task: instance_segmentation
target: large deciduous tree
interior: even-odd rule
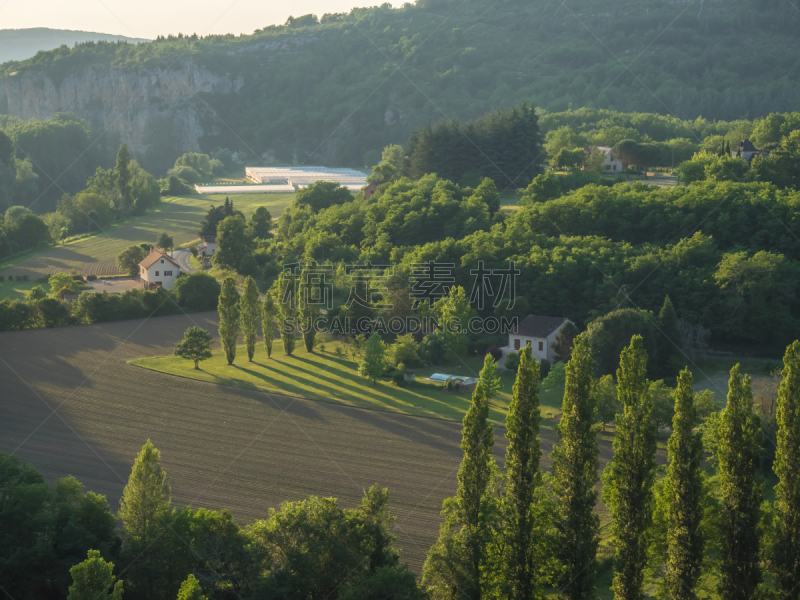
[[[563,597],[568,600],[590,600],[596,597],[596,555],[599,542],[599,519],[594,510],[597,494],[595,487],[598,480],[599,450],[594,425],[597,420],[597,396],[592,375],[594,367],[588,342],[584,334],[575,338],[571,357],[566,366],[566,377],[561,420],[558,427],[558,440],[552,454],[555,498],[557,503],[556,525],[557,557],[563,569]]]
[[[703,451],[702,434],[694,429],[697,421],[692,376],[687,368],[679,374],[675,398],[675,412],[672,422],[672,433],[668,442],[668,456],[669,464],[662,494],[666,504],[667,530],[667,554],[665,578],[666,591],[673,600],[695,600],[696,588],[700,576],[704,549],[704,540],[701,527],[705,505],[702,472]]]
[[[719,593],[725,600],[754,600],[762,580],[760,542],[758,528],[761,503],[763,499],[762,482],[760,470],[761,438],[760,420],[754,412],[750,376],[741,377],[738,364],[731,371],[727,403],[721,414],[718,436],[717,455],[720,479],[721,503],[721,559]]]
[[[778,427],[776,455],[773,468],[779,480],[776,489],[776,528],[773,560],[776,589],[780,598],[796,597],[800,591],[800,342],[795,341],[787,348],[784,358],[784,366],[778,396],[776,418]]]
[[[508,445],[505,462],[506,472],[506,491],[503,499],[507,519],[506,530],[505,581],[510,597],[521,600],[529,600],[539,595],[541,583],[539,577],[542,542],[536,535],[538,527],[534,505],[537,489],[541,484],[540,460],[541,456],[539,433],[540,409],[538,396],[539,382],[539,365],[533,358],[530,343],[520,353],[520,360],[506,421]]]
[[[362,375],[371,379],[374,385],[378,377],[382,376],[386,368],[385,346],[379,334],[375,332],[368,338],[364,347],[359,365],[359,370]]]
[[[231,277],[227,277],[223,283],[218,303],[219,325],[219,336],[225,352],[227,361],[229,365],[233,364],[236,354],[236,345],[238,336],[240,332],[240,321],[239,317],[240,307],[240,299],[235,280]]]
[[[71,568],[70,572],[74,583],[70,586],[67,600],[122,600],[123,589],[123,580],[116,580],[113,574],[114,563],[104,561],[99,550],[88,550],[87,559]]]
[[[141,245],[131,245],[119,254],[116,258],[116,264],[120,270],[132,277],[139,275],[140,270],[139,263],[147,257],[148,252]]]
[[[604,473],[603,499],[611,511],[615,546],[613,589],[616,600],[642,600],[644,596],[644,571],[647,560],[647,532],[652,520],[652,502],[656,463],[656,427],[651,417],[652,405],[646,377],[647,357],[642,337],[637,335],[632,338],[630,345],[622,351],[617,376],[617,393],[623,412],[617,415],[613,457]]]
[[[199,370],[199,362],[211,358],[212,354],[211,348],[213,339],[210,333],[204,329],[196,326],[192,326],[186,330],[183,340],[178,344],[173,355],[193,361],[195,370]]]
[[[256,347],[260,306],[258,290],[255,280],[249,275],[245,280],[243,288],[243,292],[240,302],[241,327],[244,334],[244,340],[249,361],[252,362]]]

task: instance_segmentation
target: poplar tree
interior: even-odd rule
[[[313,286],[310,275],[306,270],[301,273],[300,290],[300,308],[302,327],[302,334],[305,347],[308,352],[312,352],[314,348],[316,336],[315,321],[320,314],[320,309],[318,304],[313,301]]]
[[[436,599],[444,598],[480,600],[485,597],[482,571],[487,559],[487,548],[490,532],[488,516],[492,502],[489,491],[496,468],[492,455],[492,449],[494,442],[493,427],[488,418],[488,403],[482,384],[478,382],[473,393],[471,405],[463,420],[461,448],[464,454],[458,473],[458,487],[455,497],[445,500],[443,510],[445,517],[437,543],[430,549],[423,571],[423,582],[431,586],[432,596]]]
[[[483,367],[479,373],[479,379],[483,386],[484,391],[488,399],[496,397],[500,390],[501,386],[500,376],[497,369],[496,362],[490,353],[485,356]]]
[[[243,293],[240,302],[241,324],[241,328],[244,333],[244,340],[248,356],[248,360],[252,362],[254,356],[257,339],[259,312],[259,305],[258,290],[254,279],[250,275],[244,280]]]
[[[280,331],[284,352],[287,356],[291,356],[294,350],[296,341],[295,336],[297,325],[298,306],[299,304],[297,276],[289,272],[284,272],[277,280],[274,285],[275,294],[278,306],[278,315],[280,319]]]
[[[533,508],[537,488],[541,485],[540,461],[541,455],[539,432],[540,411],[538,394],[539,382],[539,365],[531,356],[531,347],[528,343],[520,353],[520,362],[512,392],[512,399],[506,419],[508,445],[505,459],[506,477],[506,489],[504,501],[507,510],[506,539],[507,552],[505,561],[507,572],[505,583],[508,587],[509,597],[519,600],[529,600],[539,593],[537,549],[535,512]]]
[[[776,456],[773,468],[778,478],[775,506],[776,516],[775,550],[773,559],[776,590],[780,598],[797,598],[800,592],[800,342],[795,341],[787,348],[784,359],[784,364],[777,402],[776,419],[778,427]]]
[[[276,321],[279,311],[274,299],[272,289],[266,293],[261,309],[262,321],[262,331],[267,357],[271,359],[271,354],[273,347]]]
[[[704,490],[701,468],[703,457],[702,433],[694,430],[697,419],[694,396],[692,374],[685,368],[678,377],[675,395],[675,413],[672,424],[673,431],[668,442],[668,456],[669,464],[664,485],[664,498],[666,502],[667,526],[667,555],[665,579],[666,589],[671,600],[692,600],[696,598],[695,589],[701,572],[700,568],[704,549],[704,540],[700,528],[704,507]]]
[[[727,404],[721,413],[717,454],[722,498],[720,505],[722,529],[721,534],[721,565],[719,592],[724,600],[750,600],[756,597],[762,578],[760,563],[760,544],[758,531],[759,511],[763,496],[760,468],[761,439],[760,420],[754,412],[750,376],[741,377],[738,364],[731,371]]]
[[[161,468],[160,453],[148,439],[137,456],[128,482],[123,491],[118,515],[122,521],[123,527],[129,540],[145,544],[150,541],[159,527],[159,522],[170,512],[171,494],[170,487],[166,480],[166,472]]]
[[[592,376],[594,367],[587,338],[583,334],[575,337],[571,358],[566,366],[566,377],[561,419],[558,428],[559,439],[552,452],[554,487],[558,511],[555,516],[557,536],[558,558],[564,569],[563,578],[566,586],[561,593],[567,600],[590,600],[596,597],[596,555],[599,542],[599,518],[594,512],[597,493],[595,486],[598,481],[599,451],[594,425],[597,420],[597,397]]]
[[[229,365],[233,364],[236,354],[236,343],[240,332],[239,309],[239,304],[240,300],[238,291],[233,277],[227,277],[223,283],[218,303],[219,325],[219,334],[226,356],[227,361]]]
[[[652,402],[648,392],[649,384],[646,378],[647,355],[640,335],[634,335],[628,348],[623,349],[617,374],[617,395],[623,411],[615,420],[616,430],[613,444],[614,456],[604,472],[603,498],[611,512],[615,547],[613,588],[615,600],[642,600],[644,596],[643,582],[648,550],[646,535],[652,519],[653,489],[656,465],[656,427],[651,418]]]

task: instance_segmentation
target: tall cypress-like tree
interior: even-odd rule
[[[488,418],[489,406],[482,384],[478,382],[472,396],[472,403],[463,420],[461,448],[464,454],[458,473],[458,488],[455,497],[444,501],[445,521],[441,527],[439,541],[430,549],[423,571],[423,582],[432,588],[432,596],[436,599],[446,598],[479,600],[484,597],[485,583],[482,578],[482,571],[487,559],[487,546],[490,533],[490,527],[487,518],[491,501],[489,491],[491,482],[496,469],[492,456],[492,449],[494,442],[493,427]]]
[[[720,506],[722,527],[721,536],[721,552],[720,595],[727,600],[751,600],[756,597],[762,578],[760,563],[760,543],[758,531],[759,511],[763,496],[760,468],[761,440],[760,420],[754,412],[750,378],[746,375],[741,377],[738,364],[731,371],[727,403],[721,414],[717,452],[722,500]]]
[[[776,490],[776,531],[773,561],[776,589],[780,598],[797,598],[800,593],[800,341],[795,341],[787,348],[784,358],[784,365],[777,403],[776,419],[778,427],[776,456],[773,468],[779,480]]]
[[[510,598],[517,600],[529,600],[538,595],[540,584],[538,580],[539,572],[536,532],[536,512],[533,506],[537,489],[541,484],[540,460],[541,456],[539,433],[540,410],[538,397],[539,379],[539,365],[532,357],[530,343],[520,353],[520,362],[506,420],[508,444],[505,463],[506,473],[506,491],[503,499],[507,510],[506,539],[507,552],[505,561],[507,569],[505,580]]]
[[[479,379],[483,386],[485,392],[488,399],[494,398],[499,393],[501,385],[500,377],[497,369],[496,362],[492,356],[493,355],[487,353],[485,357],[483,367],[479,373]]]
[[[166,472],[161,468],[160,453],[148,439],[137,456],[130,476],[120,501],[119,515],[128,540],[145,544],[154,537],[154,531],[159,529],[161,519],[166,516],[170,509],[171,497],[170,487],[166,480]]]
[[[652,520],[653,488],[656,465],[656,427],[651,417],[652,401],[648,392],[649,384],[646,379],[647,357],[642,336],[636,335],[632,339],[629,347],[622,351],[617,376],[617,394],[624,411],[617,415],[613,457],[604,473],[603,499],[612,513],[615,546],[613,590],[616,600],[642,600],[644,596],[644,571],[647,560],[647,541],[645,535]]]
[[[658,345],[660,365],[658,372],[673,375],[678,368],[675,364],[681,364],[675,359],[680,359],[680,353],[678,349],[680,345],[677,313],[669,296],[666,295],[658,316],[658,323],[660,331],[659,341]]]
[[[306,271],[301,272],[300,287],[300,305],[301,329],[305,348],[308,352],[312,352],[314,348],[316,337],[315,321],[320,314],[319,304],[313,299],[313,285],[311,275]]]
[[[233,277],[227,277],[224,281],[222,286],[218,304],[219,324],[219,333],[228,364],[233,364],[236,354],[236,343],[240,332],[239,307],[240,300],[238,291]]]
[[[298,278],[293,273],[284,272],[278,278],[273,287],[278,307],[278,313],[280,320],[280,331],[284,352],[287,356],[291,356],[294,350],[296,341],[295,336],[297,328],[297,319],[300,300],[299,301]]]
[[[704,493],[701,466],[703,455],[702,433],[693,430],[697,420],[691,374],[687,368],[679,374],[675,398],[675,414],[673,418],[673,431],[668,442],[668,454],[669,464],[664,488],[667,510],[667,558],[665,578],[666,588],[672,600],[692,600],[696,598],[695,589],[699,578],[704,546],[700,525],[702,520],[704,507]]]
[[[248,360],[252,362],[254,356],[257,338],[259,315],[259,303],[258,290],[254,279],[249,275],[245,280],[243,288],[243,292],[240,303],[241,328],[244,333],[244,340],[248,356]]]
[[[115,167],[117,200],[116,204],[121,213],[126,216],[130,214],[133,204],[133,199],[131,193],[131,180],[130,165],[131,157],[128,145],[123,143],[120,147],[117,154]]]
[[[596,554],[599,542],[599,518],[594,512],[597,493],[595,486],[598,480],[599,450],[594,425],[597,420],[597,397],[592,376],[594,368],[588,341],[585,335],[579,335],[574,340],[571,358],[566,366],[566,378],[561,420],[558,427],[559,439],[552,452],[554,487],[558,510],[556,522],[558,558],[564,568],[563,597],[569,600],[591,600],[596,597]]]
[[[262,333],[268,358],[271,358],[271,353],[273,348],[275,329],[275,325],[279,312],[278,306],[276,305],[272,289],[266,293],[261,309],[262,321]]]

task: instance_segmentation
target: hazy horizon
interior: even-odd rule
[[[65,30],[86,31],[131,37],[152,39],[160,35],[197,33],[198,35],[251,33],[266,26],[284,23],[289,16],[300,16],[311,13],[321,16],[326,13],[348,12],[356,6],[371,6],[379,3],[362,0],[296,0],[292,2],[265,2],[257,0],[172,0],[165,1],[141,0],[135,4],[114,0],[74,0],[68,4],[51,0],[0,0],[0,29],[12,29],[47,28]],[[393,1],[396,8],[405,2]]]

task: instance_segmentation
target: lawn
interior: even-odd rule
[[[463,392],[446,392],[438,385],[424,380],[434,372],[468,376],[476,376],[483,363],[474,357],[465,359],[461,366],[442,366],[415,369],[416,380],[403,389],[385,378],[374,383],[358,374],[356,363],[346,356],[339,358],[333,353],[339,342],[326,343],[326,351],[307,352],[300,342],[293,356],[289,358],[283,353],[281,343],[277,340],[271,358],[267,358],[263,344],[259,344],[252,363],[248,362],[244,346],[238,347],[235,365],[227,365],[223,351],[216,350],[212,359],[200,363],[200,370],[194,370],[192,362],[174,356],[161,356],[132,360],[133,365],[168,374],[250,390],[263,390],[320,401],[333,402],[355,407],[426,417],[461,421],[470,404],[471,394]],[[504,372],[501,376],[502,388],[500,394],[490,401],[490,419],[497,424],[504,424],[506,411],[510,402],[514,375]],[[551,419],[560,412],[563,390],[542,390],[540,397],[543,419]],[[544,420],[543,426],[552,428],[554,421]]]
[[[0,263],[0,274],[16,276],[26,274],[32,279],[58,272],[76,271],[84,275],[92,274],[100,276],[119,274],[114,258],[129,245],[148,242],[153,243],[161,232],[166,232],[173,236],[176,247],[182,246],[198,238],[198,228],[209,207],[224,202],[225,195],[165,197],[159,207],[143,216],[112,225],[100,234],[85,237],[50,248],[34,255],[27,254]],[[294,194],[244,194],[231,197],[235,207],[248,216],[259,206],[266,206],[275,217],[281,214],[294,198]]]
[[[37,285],[42,285],[45,289],[49,291],[49,286],[46,284],[41,284],[31,279],[27,281],[10,281],[6,280],[0,283],[0,300],[10,299],[13,300],[24,300],[30,290]]]

